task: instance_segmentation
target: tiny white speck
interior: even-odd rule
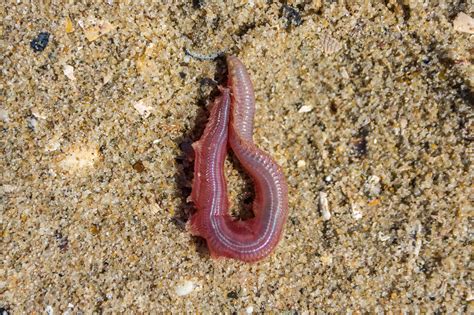
[[[49,315],[53,315],[54,313],[54,311],[51,305],[47,305],[45,309],[45,312]]]
[[[328,183],[332,182],[332,178],[331,175],[327,175],[329,176],[326,176],[324,180],[326,180],[324,181]]]
[[[254,310],[253,306],[248,306],[246,309],[246,313],[248,314],[252,314]]]
[[[175,292],[177,296],[184,296],[190,294],[195,288],[195,284],[191,281],[187,280],[183,282],[182,282],[176,286],[175,291]]]

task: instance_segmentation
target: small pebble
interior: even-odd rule
[[[301,15],[298,10],[289,5],[285,4],[282,7],[282,16],[286,18],[287,20],[287,27],[291,24],[295,26],[298,26],[302,24],[302,20]]]
[[[252,314],[254,310],[253,306],[248,306],[246,309],[246,313],[248,314]]]
[[[44,50],[48,44],[50,35],[48,32],[40,32],[37,37],[33,39],[30,43],[30,47],[36,52],[40,52]]]
[[[297,167],[300,168],[304,168],[306,166],[306,162],[303,160],[299,160],[297,163]]]

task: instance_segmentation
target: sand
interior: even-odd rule
[[[360,4],[344,1],[328,3],[301,1],[242,1],[229,4],[210,1],[185,1],[176,6],[111,0],[93,4],[8,1],[2,5],[3,22],[0,29],[1,95],[1,175],[2,269],[0,285],[0,310],[9,314],[34,313],[63,314],[172,312],[233,313],[237,314],[272,312],[295,314],[392,311],[397,312],[473,313],[472,283],[472,172],[474,128],[472,34],[454,29],[453,22],[461,12],[474,17],[474,7],[467,2],[367,1]],[[254,141],[281,164],[288,179],[290,213],[282,241],[272,256],[255,264],[210,259],[204,240],[190,236],[185,224],[194,207],[188,201],[193,171],[189,145],[200,137],[208,114],[206,107],[217,92],[217,84],[226,84],[224,59],[198,60],[184,51],[195,54],[236,54],[247,66],[256,90],[257,106]],[[231,156],[225,165],[233,212],[248,217],[253,194],[251,182]]]

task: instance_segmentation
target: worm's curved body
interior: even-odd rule
[[[222,95],[215,102],[211,112],[209,121],[200,140],[193,144],[195,151],[195,177],[193,182],[192,199],[198,210],[191,218],[190,225],[192,233],[205,238],[212,256],[233,258],[249,262],[260,260],[270,254],[277,244],[281,236],[288,212],[287,185],[282,170],[270,156],[255,146],[252,139],[255,102],[252,84],[244,65],[235,57],[231,56],[227,58],[228,72],[228,88],[221,88]],[[230,216],[226,185],[223,168],[228,143],[234,153],[254,181],[256,192],[253,206],[254,218],[244,221],[236,221]]]

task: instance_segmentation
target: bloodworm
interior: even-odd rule
[[[212,257],[226,257],[249,262],[261,260],[270,254],[276,246],[281,236],[288,212],[288,189],[282,170],[270,156],[255,146],[253,142],[253,131],[255,107],[254,91],[248,74],[243,64],[235,56],[228,56],[227,60],[228,72],[228,88],[220,88],[222,95],[216,99],[211,110],[209,121],[200,140],[192,144],[195,151],[195,174],[191,197],[197,209],[196,213],[192,215],[190,222],[190,232],[206,239]],[[223,168],[228,144],[235,155],[252,178],[255,186],[255,198],[253,206],[254,218],[243,221],[234,220],[229,213],[229,204]]]

